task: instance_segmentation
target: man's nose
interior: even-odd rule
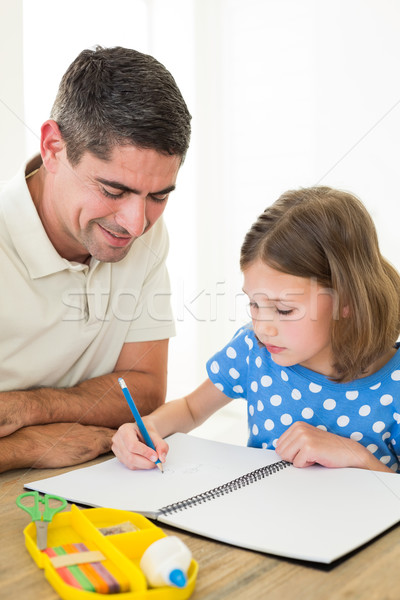
[[[147,226],[146,209],[146,200],[137,196],[136,198],[127,200],[119,209],[116,214],[115,221],[122,227],[133,237],[138,237],[143,234]]]

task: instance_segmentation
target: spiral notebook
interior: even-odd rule
[[[157,469],[149,471],[130,471],[114,458],[93,466],[76,469],[61,475],[25,484],[26,488],[61,496],[79,504],[129,510],[141,513],[148,517],[165,524],[226,543],[253,550],[303,560],[330,563],[363,545],[400,521],[400,475],[355,469],[329,469],[318,466],[299,469],[280,459],[274,451],[244,447],[207,440],[184,434],[175,434],[167,438],[170,448],[163,474]]]

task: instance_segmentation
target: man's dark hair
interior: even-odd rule
[[[116,145],[132,145],[145,149],[153,149],[161,153],[180,156],[184,160],[189,145],[191,115],[173,77],[167,69],[153,57],[134,50],[120,47],[108,48],[97,47],[82,51],[69,67],[63,77],[51,113],[51,118],[57,122],[66,145],[67,157],[72,165],[78,164],[84,152],[88,151],[100,158],[107,160]]]

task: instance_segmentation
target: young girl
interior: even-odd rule
[[[373,222],[362,203],[352,195],[325,186],[286,192],[259,217],[246,236],[241,251],[241,267],[244,277],[244,290],[250,301],[252,324],[240,328],[226,347],[213,356],[207,364],[208,379],[190,395],[163,405],[144,419],[158,454],[144,444],[135,424],[122,425],[114,437],[112,449],[117,457],[130,468],[151,469],[157,459],[166,460],[168,445],[162,438],[177,431],[188,432],[234,398],[246,398],[248,405],[249,446],[275,449],[281,458],[300,468],[316,463],[329,467],[352,467],[395,472],[400,471],[400,352],[396,341],[400,332],[400,275],[381,255]]]

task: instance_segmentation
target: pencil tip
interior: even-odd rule
[[[162,473],[164,472],[163,465],[161,462],[156,463],[157,465],[157,466]]]

